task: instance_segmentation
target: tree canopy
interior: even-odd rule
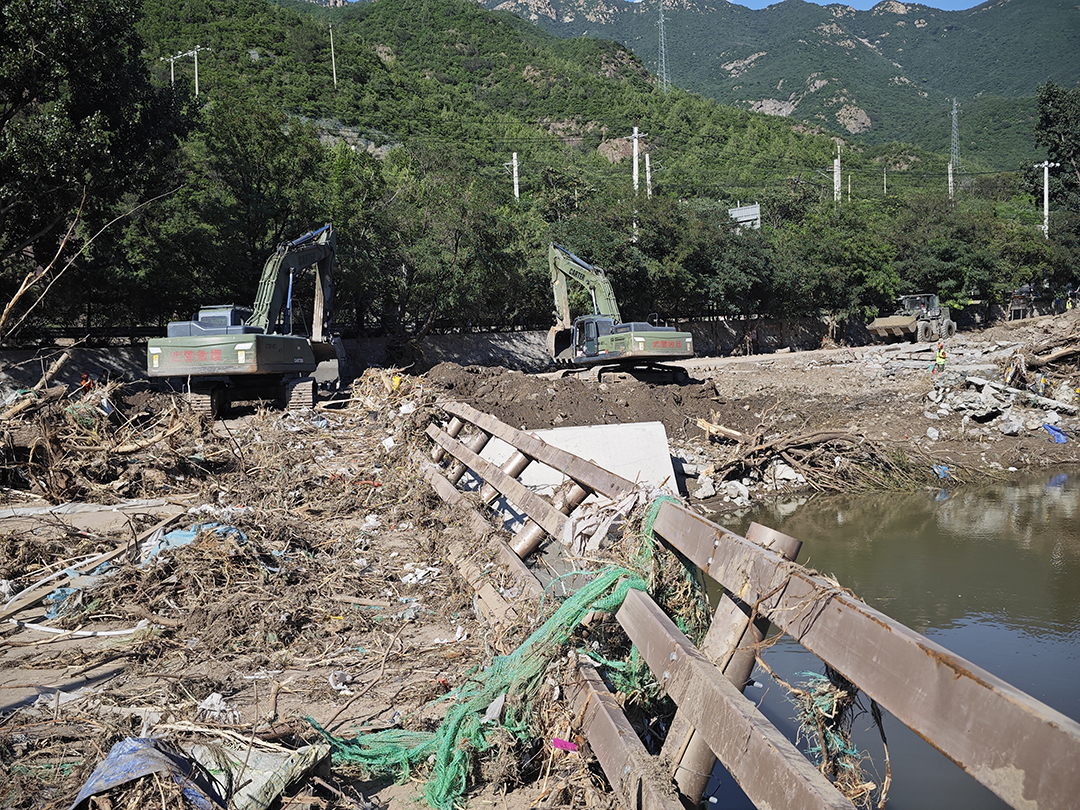
[[[588,39],[558,40],[516,18],[462,0],[408,0],[351,6],[334,15],[308,15],[260,0],[146,1],[141,11],[118,0],[70,0],[53,23],[49,5],[34,0],[9,7],[0,60],[0,218],[0,291],[7,301],[29,272],[47,275],[53,291],[26,323],[82,326],[162,324],[210,303],[253,302],[260,267],[279,241],[331,220],[339,236],[336,326],[347,331],[383,331],[401,347],[437,328],[547,326],[551,310],[545,246],[553,239],[608,270],[625,318],[829,315],[860,319],[888,309],[901,292],[936,292],[954,307],[976,299],[997,301],[1024,282],[1065,290],[1080,282],[1077,203],[1078,91],[1049,84],[1040,90],[1038,123],[1031,137],[1062,167],[1052,186],[1055,221],[1045,240],[1031,165],[1008,176],[959,175],[953,200],[945,183],[948,158],[898,143],[860,149],[841,143],[842,194],[835,200],[831,166],[837,141],[780,119],[723,107],[684,91],[660,92],[640,63],[622,46]],[[727,209],[750,200],[762,204],[762,228],[739,231]],[[68,229],[77,224],[65,276],[46,269]],[[636,191],[631,181],[631,131],[651,160]],[[200,48],[198,97],[194,92],[194,59],[162,60]],[[517,158],[519,197],[509,174],[512,154]],[[333,16],[333,62],[327,21]]]

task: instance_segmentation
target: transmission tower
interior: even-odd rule
[[[960,155],[958,122],[959,106],[954,96],[952,108],[952,123],[951,144],[950,161],[954,172],[959,173],[960,167]]]
[[[659,34],[658,79],[659,86],[662,92],[666,94],[669,90],[669,78],[667,65],[666,48],[666,41],[664,25],[664,14],[663,12],[664,0],[660,0],[659,5],[659,15],[658,30]]]

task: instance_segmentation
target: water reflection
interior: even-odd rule
[[[799,562],[832,576],[875,607],[1071,717],[1080,720],[1080,527],[1080,469],[1029,476],[1010,484],[903,494],[816,497],[762,505],[722,524],[742,534],[753,520],[803,540]],[[887,722],[894,776],[889,808],[1006,806],[892,718]],[[787,640],[769,652],[769,661],[783,678],[804,670],[822,671],[820,662]],[[747,692],[749,698],[761,701],[763,712],[786,730],[793,730],[790,707],[776,685]],[[867,727],[856,740],[873,754],[880,755],[880,743]],[[727,787],[720,790],[723,806],[744,807]]]

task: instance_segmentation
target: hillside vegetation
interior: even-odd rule
[[[161,324],[209,303],[252,302],[262,264],[276,244],[326,220],[335,223],[339,242],[337,321],[342,330],[385,331],[405,353],[434,328],[547,326],[551,310],[545,247],[553,238],[610,271],[625,316],[827,315],[860,319],[890,306],[895,294],[917,288],[938,292],[956,306],[972,298],[997,299],[1027,281],[1063,291],[1080,279],[1073,215],[1056,209],[1049,242],[1042,237],[1035,197],[1042,176],[995,172],[957,176],[955,200],[947,198],[947,155],[901,145],[840,143],[842,200],[834,202],[832,166],[838,139],[788,120],[724,106],[683,90],[660,93],[642,62],[618,43],[581,37],[560,39],[509,13],[488,11],[470,0],[399,0],[325,9],[249,0],[145,1],[140,18],[116,0],[71,0],[72,32],[90,12],[116,27],[115,61],[134,77],[129,96],[115,98],[104,75],[78,98],[65,78],[85,69],[60,41],[34,51],[4,50],[5,100],[15,112],[4,126],[0,284],[6,301],[31,286],[0,320],[3,339],[45,325]],[[30,154],[31,136],[59,120],[77,131],[101,129],[99,153]],[[738,233],[726,209],[755,200],[763,205],[762,229]],[[54,25],[45,7],[26,6],[26,42]],[[638,127],[642,156],[639,190],[632,188],[631,134]],[[34,60],[47,61],[55,81],[42,85],[34,69]],[[516,154],[521,197],[515,199],[509,167]],[[1049,117],[1070,127],[1069,111],[1055,107]],[[197,97],[191,50],[199,45]],[[1055,173],[1054,198],[1065,189]]]
[[[1036,89],[1049,80],[1071,87],[1080,80],[1080,9],[1068,0],[992,0],[965,11],[944,11],[915,3],[883,2],[866,12],[840,4],[821,6],[801,0],[786,0],[756,11],[722,0],[665,0],[666,55],[670,80],[675,85],[741,108],[760,110],[814,124],[865,143],[908,142],[934,152],[950,150],[952,99],[960,101],[961,156],[988,167],[1013,170],[1037,157],[1030,138]],[[508,9],[558,35],[568,38],[586,33],[627,44],[654,74],[658,69],[659,0],[630,3],[619,0],[552,0],[540,9],[528,0],[482,0],[487,6]]]

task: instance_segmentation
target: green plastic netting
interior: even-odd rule
[[[495,658],[490,667],[468,679],[448,696],[454,703],[435,732],[407,731],[393,728],[350,739],[339,738],[322,729],[312,718],[306,718],[329,742],[335,762],[357,764],[373,775],[391,776],[403,782],[417,766],[434,757],[433,773],[425,788],[426,800],[436,810],[451,810],[465,792],[475,756],[486,751],[495,732],[501,727],[523,741],[528,735],[528,705],[541,684],[547,665],[562,653],[576,628],[590,611],[615,612],[631,588],[646,590],[646,583],[639,576],[622,567],[611,566],[600,571],[593,580],[569,597],[551,617],[511,654]],[[484,712],[501,694],[506,696],[500,723],[484,722]]]

